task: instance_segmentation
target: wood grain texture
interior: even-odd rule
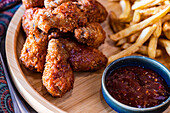
[[[47,113],[52,112],[74,112],[72,113],[79,112],[110,112],[114,113],[115,111],[110,108],[107,104],[103,98],[101,91],[101,80],[104,69],[94,72],[78,72],[74,73],[75,75],[75,81],[73,90],[67,93],[61,98],[55,98],[50,95],[46,90],[46,89],[42,84],[42,80],[41,78],[42,74],[38,73],[32,72],[26,69],[21,65],[20,64],[19,58],[21,49],[25,40],[25,37],[21,28],[21,18],[25,10],[25,9],[22,5],[15,14],[10,24],[7,32],[6,41],[6,51],[9,68],[15,85],[20,93],[23,97],[36,111],[41,112]],[[113,46],[115,45],[113,41],[112,41],[107,37],[106,41],[105,39],[105,44],[101,45],[98,49],[103,52],[107,57],[114,54],[118,53],[120,50],[120,48]],[[121,9],[118,2],[109,2],[106,0],[98,0],[107,8],[108,12],[112,10],[118,15],[121,13]],[[156,60],[160,62],[165,65],[169,70],[170,68],[170,58],[164,51],[164,55]],[[109,34],[113,34],[108,23],[108,19],[105,22],[101,24],[104,29],[108,37]],[[166,113],[170,112],[170,107],[164,112]],[[137,55],[139,54],[135,54],[133,55]]]

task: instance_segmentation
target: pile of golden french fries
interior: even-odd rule
[[[109,57],[108,62],[108,64],[117,59],[123,57],[128,56],[136,52],[141,53],[139,54],[147,55],[151,58],[153,58],[158,57],[162,55],[162,50],[157,48],[157,45],[164,47],[170,57],[170,0],[119,0],[122,11],[121,15],[118,18],[116,15],[113,11],[110,12],[109,17],[109,22],[115,34],[109,35],[109,38],[114,41],[116,41],[116,46],[120,46],[123,50],[120,52],[114,55]],[[148,40],[148,41],[147,45],[145,42]],[[116,1],[114,0],[108,0],[111,1]]]

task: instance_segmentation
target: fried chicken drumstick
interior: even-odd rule
[[[101,68],[106,66],[107,60],[106,56],[101,52],[97,49],[83,45],[74,40],[70,38],[62,39],[64,38],[59,38],[60,42],[64,44],[69,54],[69,56],[68,60],[74,72],[75,71],[93,71],[101,69]]]
[[[29,34],[29,33],[33,26],[33,20],[34,14],[38,8],[32,8],[28,9],[25,11],[23,16],[22,17],[22,27],[27,37]]]
[[[70,1],[71,1],[77,4],[77,5],[85,14],[85,15],[87,18],[89,22],[97,22],[101,23],[101,22],[105,21],[108,14],[106,10],[98,1],[94,0],[57,0],[57,3],[56,0],[44,0],[44,4],[46,8],[56,8],[63,3]]]
[[[80,5],[80,9],[84,12],[86,17],[87,17],[89,23],[90,22],[98,22],[100,23],[105,21],[108,14],[107,10],[105,9],[103,5],[101,5],[98,1],[94,0],[77,0]]]
[[[26,40],[21,51],[20,59],[21,61],[25,66],[25,67],[38,72],[43,72],[45,61],[46,53],[47,49],[48,39],[47,34],[46,34],[43,32],[40,33],[38,30],[34,30],[26,39]]]
[[[22,0],[23,3],[26,9],[32,8],[35,7],[43,7],[44,5],[44,0]]]
[[[60,31],[65,32],[72,31],[77,27],[84,25],[87,23],[87,19],[84,14],[76,5],[71,2],[67,2],[62,4],[53,10],[45,9],[39,9],[35,12],[34,17],[34,21],[35,27],[37,27],[43,31],[47,33],[52,28],[58,28]]]
[[[46,8],[52,8],[50,9],[56,8],[61,5],[61,4],[67,2],[72,1],[74,0],[44,0],[45,9]]]
[[[101,26],[100,24],[95,22],[96,23],[87,23],[86,26],[77,28],[78,29],[75,29],[74,33],[76,38],[78,41],[78,42],[86,44],[89,46],[96,48],[97,48],[102,44],[103,44],[106,37],[106,33],[105,32]]]
[[[34,15],[37,10],[41,8],[31,8],[29,9],[28,9],[25,11],[23,16],[22,17],[22,27],[27,37],[30,33],[28,32],[34,32],[31,30],[35,29],[34,20]],[[73,35],[73,33],[69,32],[65,33],[56,28],[52,29],[51,28],[48,32],[48,39],[51,39],[51,37],[55,37],[55,38],[59,37],[63,37],[71,35]],[[38,31],[44,32],[42,31],[38,28],[36,28],[40,30]]]
[[[46,62],[45,67],[42,78],[43,84],[47,89],[49,93],[53,96],[61,97],[62,96],[68,91],[72,89],[73,88],[74,78],[73,72],[71,68],[69,62],[68,64],[67,60],[69,56],[66,50],[65,49],[63,44],[57,39],[52,39],[49,41],[48,48],[48,52],[46,58]]]

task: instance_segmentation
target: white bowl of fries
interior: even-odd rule
[[[151,58],[155,58],[161,56],[162,54],[162,50],[158,47],[160,46],[164,48],[169,56],[170,56],[170,1],[168,0],[118,0],[120,1],[120,5],[122,8],[122,12],[120,16],[118,16],[112,11],[110,12],[109,19],[110,26],[112,27],[113,31],[116,34],[110,34],[109,37],[112,40],[116,42],[116,46],[120,46],[124,50],[115,55],[109,57],[108,62],[108,64],[117,59],[123,57],[128,56],[136,52],[147,56]]]

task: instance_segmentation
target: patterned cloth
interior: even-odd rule
[[[7,113],[8,112],[14,112],[13,107],[13,106],[10,94],[8,89],[6,80],[5,79],[3,69],[0,61],[0,113],[3,112]]]
[[[11,19],[12,19],[12,17],[17,9],[19,8],[21,4],[21,0],[0,0],[0,42],[5,39],[7,28]],[[0,113],[13,113],[14,111],[12,102],[11,98],[7,84],[4,73],[1,62],[0,63]],[[2,44],[1,42],[0,44]]]

